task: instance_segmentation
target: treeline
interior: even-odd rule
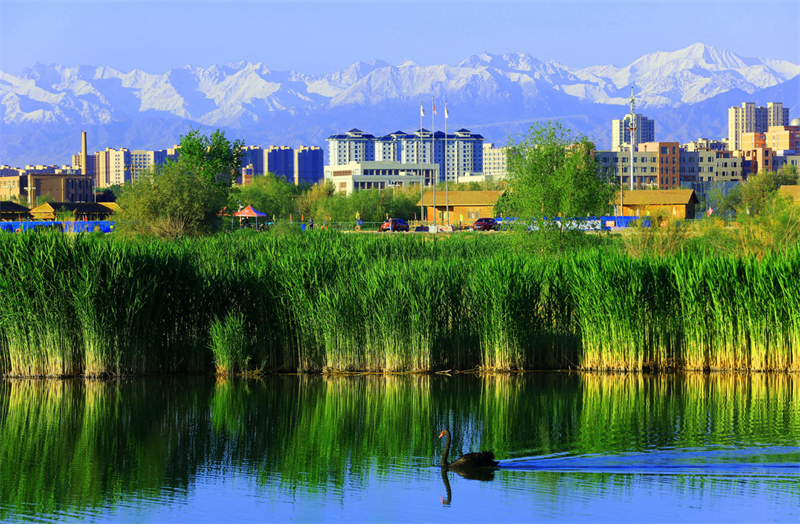
[[[507,242],[507,236],[458,235],[443,239],[424,236],[373,237],[330,233],[294,235],[238,234],[172,242],[95,236],[33,235],[0,235],[0,374],[40,376],[270,371],[390,371],[564,369],[641,370],[666,369],[799,370],[800,360],[800,248],[796,246],[758,256],[691,253],[634,257],[613,248],[588,248],[546,257]]]

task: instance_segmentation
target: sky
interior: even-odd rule
[[[518,1],[365,1],[275,2],[259,0],[241,1],[87,1],[0,1],[0,71],[15,75],[37,62],[48,64],[110,66],[122,71],[137,69],[156,74],[187,65],[207,66],[242,61],[261,62],[273,70],[291,70],[320,76],[360,61],[379,59],[395,65],[409,59],[422,65],[457,64],[472,54],[526,52],[541,60],[554,60],[573,68],[610,64],[623,67],[642,55],[656,51],[673,51],[700,42],[747,57],[782,59],[800,63],[800,0],[754,2],[740,1]]]

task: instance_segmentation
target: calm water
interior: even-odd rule
[[[208,377],[114,381],[0,381],[0,520],[120,522],[320,521],[373,522],[532,522],[536,521],[587,522],[800,522],[800,377],[788,375],[710,375],[646,376],[533,373],[497,376],[369,376],[336,378],[280,376],[259,380],[217,380]],[[443,444],[436,436],[446,426],[454,432],[454,453],[492,449],[502,465],[477,480],[435,467]]]

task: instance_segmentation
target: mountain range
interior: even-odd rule
[[[17,76],[0,71],[0,101],[4,115],[0,124],[0,164],[65,164],[80,147],[79,130],[88,130],[90,152],[106,148],[160,149],[172,146],[192,126],[208,133],[221,127],[229,138],[243,138],[248,145],[325,145],[327,136],[355,127],[377,135],[399,130],[412,131],[420,126],[418,103],[423,102],[427,113],[422,125],[431,128],[431,96],[437,99],[436,129],[444,127],[443,106],[447,98],[450,129],[466,128],[484,135],[487,140],[505,145],[510,135],[524,132],[536,121],[558,118],[571,130],[588,135],[602,148],[610,148],[610,121],[628,114],[631,87],[636,95],[636,111],[656,121],[656,139],[686,141],[701,137],[721,138],[727,135],[727,108],[745,102],[783,102],[795,118],[800,104],[800,65],[782,60],[744,57],[699,43],[677,51],[648,53],[625,67],[605,65],[574,69],[551,60],[544,62],[527,53],[471,55],[459,64],[423,66],[409,60],[395,66],[379,60],[358,63],[320,77],[292,71],[272,71],[266,64],[243,62],[207,67],[187,66],[156,75],[139,70],[123,72],[108,66],[71,66],[35,64]]]

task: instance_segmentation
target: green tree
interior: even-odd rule
[[[296,198],[300,196],[302,189],[287,181],[282,177],[277,177],[270,172],[265,175],[254,177],[251,184],[235,188],[230,193],[228,199],[228,209],[236,210],[241,202],[242,206],[251,205],[261,212],[267,213],[270,219],[274,216],[276,218],[288,218],[291,213],[297,213]]]
[[[222,188],[230,188],[236,177],[236,172],[239,168],[241,163],[242,151],[245,143],[241,140],[229,141],[222,130],[217,129],[210,137],[200,134],[199,129],[191,129],[189,133],[181,137],[179,156],[189,170],[195,171],[211,183]]]
[[[182,157],[178,162],[170,162],[158,168],[151,168],[141,173],[135,182],[125,186],[118,200],[122,212],[119,221],[118,231],[123,234],[144,234],[167,238],[175,238],[200,234],[212,231],[218,227],[221,222],[219,212],[225,206],[228,190],[223,188],[199,171]]]
[[[507,162],[508,167],[507,192],[504,199],[499,202],[496,211],[505,215],[518,217],[519,227],[524,227],[526,222],[534,221],[539,232],[535,237],[539,249],[562,249],[569,243],[580,242],[585,235],[569,229],[567,220],[555,221],[550,219],[560,216],[566,218],[603,214],[610,210],[612,201],[618,189],[614,181],[602,173],[593,157],[594,145],[583,135],[574,136],[556,120],[547,123],[532,125],[528,134],[510,138]]]
[[[601,174],[593,157],[594,145],[583,135],[574,136],[556,120],[547,123],[533,125],[527,135],[510,138],[508,156],[508,197],[505,201],[506,211],[520,217],[572,217],[601,214],[610,209],[610,204],[617,190],[616,185]]]
[[[769,205],[776,195],[778,188],[782,185],[796,185],[798,181],[798,175],[791,171],[787,173],[784,169],[784,172],[762,171],[755,175],[749,177],[747,181],[740,186],[740,195],[739,212],[746,214],[760,214],[770,207]]]

